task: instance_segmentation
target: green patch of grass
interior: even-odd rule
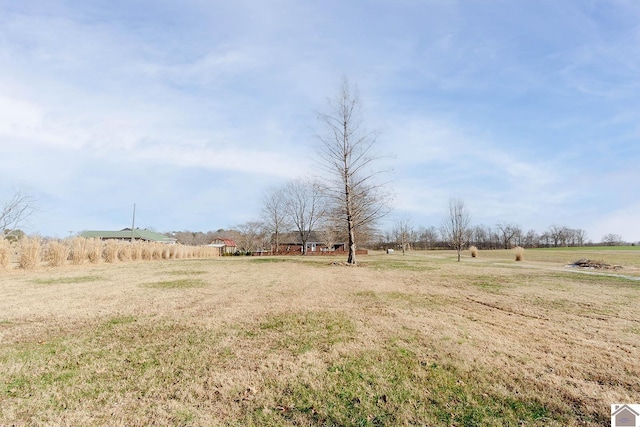
[[[64,277],[60,278],[40,279],[35,279],[31,282],[38,284],[70,284],[87,283],[105,280],[102,276],[77,276],[75,277]]]
[[[322,351],[328,351],[334,344],[352,339],[355,334],[355,327],[350,319],[344,314],[332,312],[288,312],[270,315],[258,325],[258,331],[248,331],[258,338],[264,337],[269,338],[269,345],[272,350],[286,350],[295,354],[300,354],[315,349]]]
[[[175,271],[160,272],[157,274],[162,275],[178,276],[185,275],[200,275],[205,274],[208,272],[204,270],[173,270]]]
[[[107,326],[112,326],[124,324],[128,324],[136,322],[136,317],[132,316],[119,316],[121,317],[116,317],[108,320],[106,323]]]
[[[143,285],[150,288],[163,289],[182,289],[203,287],[207,286],[207,283],[200,279],[178,279],[176,280],[162,281],[150,283]]]
[[[564,282],[591,284],[616,285],[631,286],[640,288],[640,280],[635,278],[625,277],[622,273],[590,272],[591,271],[586,272],[578,270],[574,272],[567,272],[565,273],[561,272],[552,274],[554,278],[560,279]]]
[[[320,378],[306,382],[293,380],[276,381],[271,388],[279,391],[272,411],[255,411],[249,415],[249,424],[266,425],[341,425],[364,426],[391,425],[456,425],[473,426],[496,425],[543,425],[552,414],[550,410],[534,398],[506,396],[485,391],[477,386],[479,380],[484,383],[489,376],[485,373],[462,372],[451,365],[421,359],[415,352],[399,343],[390,343],[382,348],[364,350],[335,360],[327,366],[326,371],[319,374]]]
[[[392,301],[404,303],[411,307],[428,308],[434,308],[448,303],[443,297],[431,295],[414,293],[400,292],[389,292],[381,294],[381,295]]]
[[[431,262],[423,260],[412,259],[408,260],[400,260],[396,258],[391,258],[386,260],[376,260],[363,263],[362,264],[375,270],[392,270],[415,271],[428,271],[437,270],[438,268],[433,266]]]
[[[251,258],[250,262],[259,264],[270,263],[276,263],[289,262],[294,261],[284,257],[254,257],[252,258]]]
[[[228,348],[219,348],[221,336],[217,331],[203,328],[187,327],[164,321],[151,323],[128,316],[111,319],[99,326],[54,337],[46,337],[47,342],[24,342],[11,347],[0,347],[0,400],[20,408],[21,402],[27,405],[21,419],[35,422],[35,418],[31,418],[28,400],[33,399],[47,402],[48,416],[74,410],[100,411],[105,405],[132,395],[144,407],[152,404],[157,398],[168,401],[182,395],[185,401],[206,401],[208,390],[201,388],[184,390],[183,381],[196,381],[224,367],[224,362],[232,359],[233,355]],[[187,409],[174,413],[183,423],[196,416]],[[0,424],[3,419],[0,408]]]

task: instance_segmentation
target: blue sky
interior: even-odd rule
[[[394,211],[385,223],[388,227],[397,218],[410,218],[415,225],[440,226],[452,197],[464,200],[475,224],[514,223],[541,232],[554,224],[587,230],[588,239],[599,242],[605,233],[618,233],[627,241],[640,241],[640,2],[633,0],[547,0],[247,1],[23,1],[0,0],[0,145],[3,154],[0,172],[0,201],[19,187],[38,198],[38,213],[24,227],[28,232],[60,237],[88,229],[119,229],[130,225],[134,202],[136,206],[136,225],[161,231],[226,229],[259,217],[261,195],[266,189],[315,172],[313,156],[321,126],[315,112],[327,110],[326,100],[337,93],[343,75],[359,87],[367,128],[380,131],[377,150],[387,155],[379,167],[393,170]]]

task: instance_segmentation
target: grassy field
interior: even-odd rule
[[[640,252],[633,247],[614,250],[526,250],[523,262],[514,262],[513,251],[481,251],[478,258],[465,257],[457,264],[454,253],[441,251],[395,255],[374,254],[360,257],[360,267],[343,266],[342,259],[233,257],[202,260],[196,259],[41,268],[31,272],[16,270],[0,274],[0,425],[168,425],[201,426],[287,425],[608,426],[611,403],[640,403]],[[624,266],[619,271],[569,269],[565,264],[586,257]]]

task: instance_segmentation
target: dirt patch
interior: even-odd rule
[[[591,269],[608,270],[621,270],[623,267],[619,265],[614,265],[610,264],[600,261],[585,259],[584,258],[567,265],[570,267],[574,267]]]

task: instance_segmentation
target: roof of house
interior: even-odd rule
[[[234,241],[230,239],[224,239],[218,238],[213,240],[215,241],[213,242],[221,242],[224,246],[231,247],[235,247],[237,246],[235,242],[236,241]]]
[[[297,245],[302,245],[300,234],[299,232],[287,232],[280,235],[278,239],[280,245],[290,244]],[[323,243],[323,239],[318,231],[311,231],[308,236],[307,243]]]
[[[85,231],[80,234],[81,237],[90,238],[115,239],[131,239],[132,235],[132,232],[130,228],[126,228],[119,231]],[[135,229],[133,232],[133,238],[140,240],[153,241],[165,243],[175,243],[176,239],[163,234],[144,229]]]

